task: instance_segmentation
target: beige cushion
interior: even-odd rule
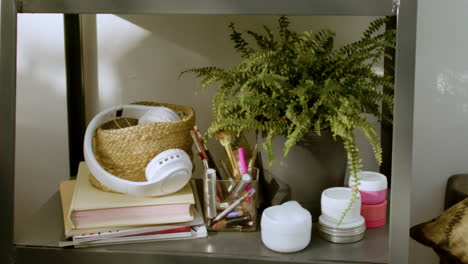
[[[428,222],[417,225],[411,228],[410,236],[417,241],[425,245],[433,248],[441,258],[444,263],[468,263],[468,197],[445,211],[438,217]]]

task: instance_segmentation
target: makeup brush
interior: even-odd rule
[[[240,179],[241,175],[239,171],[239,169],[237,165],[237,161],[235,159],[232,154],[232,150],[231,145],[233,141],[232,135],[231,132],[225,131],[219,131],[215,133],[215,137],[220,143],[224,148],[228,158],[230,164],[233,171],[233,175],[236,180]]]

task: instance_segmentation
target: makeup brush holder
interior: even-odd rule
[[[214,206],[210,203],[210,199],[204,199],[204,203],[205,211],[204,216],[208,231],[223,231],[246,232],[257,231],[257,217],[259,182],[259,169],[253,168],[250,174],[251,178],[251,181],[233,180],[235,179],[225,180],[214,179],[214,182],[216,199],[216,205]],[[204,176],[203,183],[203,192],[205,196],[214,185]],[[249,197],[242,199],[243,195],[255,188],[255,192]],[[232,207],[234,202],[241,200],[239,204],[235,206],[230,211],[228,208]],[[215,221],[216,216],[221,214],[226,214],[219,220]]]

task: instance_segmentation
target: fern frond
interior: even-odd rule
[[[231,39],[234,43],[234,48],[239,52],[240,52],[242,57],[247,57],[254,51],[253,49],[249,47],[249,43],[242,37],[242,33],[238,32],[235,28],[234,22],[229,25],[229,28],[231,28],[231,32],[230,37]]]

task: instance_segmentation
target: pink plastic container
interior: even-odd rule
[[[361,194],[361,200],[362,204],[379,204],[385,201],[387,196],[387,179],[385,175],[376,172],[366,171],[361,172],[357,173],[357,177],[361,178],[359,187],[358,187]],[[349,182],[349,186],[354,189],[353,180],[350,176]]]
[[[384,226],[386,223],[386,218],[381,219],[376,221],[367,221],[365,222],[366,226],[366,228],[376,228]]]
[[[382,203],[382,201],[386,200],[387,194],[387,189],[383,190],[377,191],[368,191],[360,190],[362,202],[362,204],[367,204],[369,205]]]
[[[383,226],[386,222],[387,208],[387,203],[386,199],[383,203],[371,205],[364,205],[364,203],[361,207],[361,214],[365,219],[367,228],[375,228]]]

